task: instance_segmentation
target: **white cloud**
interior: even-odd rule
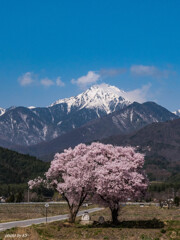
[[[21,86],[25,86],[30,85],[34,82],[34,74],[31,72],[26,72],[26,73],[19,77],[18,80]]]
[[[57,77],[56,81],[56,85],[61,87],[65,86],[64,82],[62,81],[60,77]]]
[[[172,72],[172,71],[165,69],[166,70],[161,70],[158,68],[154,66],[137,65],[132,65],[130,69],[131,73],[138,76],[149,76],[158,78],[161,77],[167,78]]]
[[[96,83],[100,78],[100,74],[98,74],[93,71],[89,71],[87,74],[87,75],[81,77],[77,79],[78,80],[73,79],[70,81],[74,84],[78,84],[77,85],[82,88],[86,88],[89,85]]]
[[[41,84],[42,85],[44,86],[47,87],[51,86],[55,84],[53,81],[48,78],[44,78],[43,80],[42,78],[40,82]]]
[[[127,92],[127,98],[132,102],[136,101],[137,102],[142,103],[147,101],[148,99],[149,101],[149,91],[151,87],[151,86],[150,82],[149,84],[142,86],[142,88],[137,89]]]

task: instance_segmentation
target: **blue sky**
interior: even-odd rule
[[[46,106],[58,99],[75,95],[95,83],[99,84],[104,82],[135,94],[135,99],[148,100],[153,100],[171,110],[180,109],[180,44],[180,0],[174,0],[128,0],[124,1],[118,0],[45,0],[33,0],[29,1],[19,0],[0,0],[0,107],[6,108],[13,105],[34,106]]]

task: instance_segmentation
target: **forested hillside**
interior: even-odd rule
[[[175,120],[162,123],[154,123],[145,127],[134,133],[129,135],[123,136],[120,135],[111,137],[103,140],[102,142],[108,144],[127,146],[128,145],[134,146],[139,151],[145,153],[145,168],[151,181],[161,181],[165,182],[169,181],[175,183],[180,183],[180,145],[179,147],[180,139],[180,119]]]
[[[7,183],[5,184],[20,183],[24,183],[28,181],[28,180],[43,174],[48,168],[49,164],[41,161],[34,157],[27,155],[20,154],[14,151],[8,150],[0,147],[0,183],[2,184]]]
[[[32,179],[38,176],[43,176],[43,175],[47,170],[49,166],[49,163],[44,162],[28,155],[25,155],[17,153],[17,152],[6,149],[0,147],[0,196],[3,195],[10,194],[10,192],[13,192],[22,191],[27,188],[27,184],[28,180]]]

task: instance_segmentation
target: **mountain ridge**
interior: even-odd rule
[[[43,141],[49,141],[76,128],[78,128],[90,121],[101,117],[106,115],[111,112],[118,110],[130,105],[130,101],[126,99],[121,96],[123,94],[125,97],[125,92],[115,87],[104,84],[102,85],[97,85],[93,86],[84,92],[74,97],[67,99],[63,99],[57,104],[53,104],[48,107],[34,107],[12,107],[6,110],[0,117],[0,138],[7,141],[21,145],[31,145],[39,143]]]
[[[42,142],[48,142],[61,136],[68,134],[71,136],[71,132],[87,124],[97,120],[97,126],[98,124],[98,119],[103,118],[102,122],[99,123],[99,128],[95,127],[96,130],[93,129],[95,137],[98,133],[105,137],[115,134],[120,133],[126,134],[153,122],[165,121],[174,119],[178,117],[166,109],[154,103],[146,103],[142,104],[136,103],[131,103],[128,99],[128,93],[125,92],[113,86],[105,84],[100,85],[95,85],[84,92],[74,97],[59,100],[54,104],[48,107],[11,107],[5,110],[4,114],[0,116],[0,136],[1,142],[7,146],[8,141],[10,145],[16,145],[29,146],[38,144]],[[103,123],[106,127],[106,131],[102,132]],[[115,114],[120,111],[122,111],[118,118]],[[88,134],[90,135],[89,131],[84,131]],[[111,118],[104,118],[109,115]],[[108,131],[110,125],[112,129]]]
[[[52,155],[57,152],[62,151],[66,148],[73,147],[80,143],[86,143],[91,142],[96,140],[100,140],[104,138],[119,134],[124,135],[131,133],[153,122],[166,121],[179,117],[173,115],[173,114],[164,108],[157,104],[152,102],[148,102],[141,104],[135,102],[125,108],[98,119],[96,119],[85,124],[85,125],[70,132],[62,135],[48,142],[43,142],[39,144],[25,148],[21,148],[18,150],[24,151],[29,154],[37,156],[41,158],[48,154]]]

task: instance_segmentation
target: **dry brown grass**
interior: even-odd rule
[[[79,224],[79,220],[78,218],[76,224],[70,224],[66,221],[62,222],[55,222],[47,224],[35,225],[27,228],[10,230],[0,234],[0,239],[9,239],[4,237],[8,232],[19,233],[17,232],[22,231],[29,234],[29,238],[25,238],[23,239],[42,240],[90,240],[171,240],[175,239],[176,240],[180,239],[180,218],[179,209],[161,209],[158,207],[144,207],[144,208],[137,206],[127,206],[122,209],[119,220],[128,221],[151,220],[155,217],[165,222],[165,227],[161,229],[161,228],[154,229],[144,228],[129,228],[120,226],[118,227],[114,227],[110,225],[109,227],[101,226],[83,226]],[[92,220],[96,221],[102,214],[108,222],[110,219],[110,213],[108,209],[104,209],[103,211],[97,212],[91,214]]]
[[[170,220],[179,220],[180,222],[180,207],[179,209],[177,208],[167,209],[161,208],[154,206],[144,207],[134,206],[130,205],[132,206],[129,206],[121,208],[119,215],[119,221],[138,220],[150,220],[154,218],[155,218],[159,219],[163,221]],[[109,209],[105,209],[103,212],[103,215],[107,221],[111,220],[111,217]],[[99,215],[99,212],[91,213],[93,220],[97,220]]]
[[[5,240],[18,240],[22,239],[29,240],[39,240],[41,239],[39,235],[35,229],[31,228],[18,228],[14,230],[10,230],[5,234],[4,235],[2,239]]]
[[[2,205],[4,204],[0,205],[0,222],[14,221],[18,220],[22,220],[36,218],[44,217],[45,215],[45,209],[44,205],[40,204],[34,204],[22,205],[24,204],[18,205],[12,205],[14,204],[8,205]],[[48,209],[48,216],[50,216],[64,214],[68,213],[68,209],[67,205],[57,204],[50,204],[50,206]]]
[[[0,204],[0,223],[5,222],[21,220],[37,218],[45,217],[45,209],[44,204],[17,204],[19,205],[12,204],[6,205]],[[68,206],[64,204],[50,204],[48,210],[48,216],[52,216],[66,214],[68,213]],[[86,209],[84,208],[82,207],[82,209]]]

